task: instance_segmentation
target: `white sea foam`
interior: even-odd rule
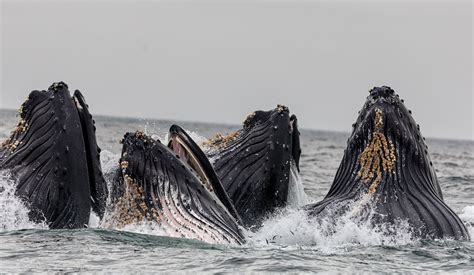
[[[110,192],[112,189],[112,182],[113,182],[116,170],[120,166],[118,165],[120,157],[120,154],[115,154],[107,150],[101,150],[101,164],[102,170],[109,192],[109,196],[108,196],[106,205],[110,205]],[[102,225],[105,219],[101,221],[97,214],[91,210],[91,212],[88,227],[91,228],[96,228],[103,227]],[[107,217],[108,213],[107,208],[104,217]]]
[[[98,228],[100,224],[100,219],[98,215],[94,212],[91,209],[90,216],[88,226],[88,228]]]
[[[289,197],[289,206],[264,222],[263,227],[254,233],[248,233],[250,246],[262,247],[297,248],[303,247],[329,253],[342,253],[350,246],[394,245],[413,244],[412,231],[406,222],[401,222],[396,225],[387,225],[373,226],[368,219],[362,220],[355,218],[354,211],[347,213],[336,220],[332,218],[324,219],[317,221],[308,217],[305,211],[296,208],[307,203],[307,197],[304,192],[303,185],[294,165],[292,165],[291,171]],[[25,205],[15,194],[15,184],[10,178],[8,173],[0,170],[0,231],[7,231],[25,229],[46,229],[47,225],[31,222],[28,217],[28,209]],[[127,231],[136,233],[166,236],[166,232],[158,224],[146,222],[131,224],[121,228],[111,228],[101,223],[95,214],[91,214],[89,226],[93,228],[99,227]],[[101,154],[101,164],[110,190],[114,172],[117,168],[120,155],[103,150]],[[474,237],[474,205],[470,205],[463,208],[459,216],[468,226],[470,234]],[[363,198],[354,202],[350,202],[350,208],[357,209],[368,201]],[[205,139],[193,132],[188,132],[195,140]],[[338,210],[335,205],[334,210]],[[328,217],[332,217],[329,212]]]
[[[473,242],[474,242],[474,205],[472,205],[464,207],[460,215],[459,216],[467,226],[468,230]]]
[[[109,192],[109,195],[107,199],[106,205],[110,206],[111,202],[111,196],[110,196],[113,185],[111,184],[113,183],[116,171],[119,166],[119,162],[120,156],[119,154],[115,154],[107,150],[103,150],[101,153],[101,165],[105,181],[106,181]],[[106,214],[105,212],[104,216],[105,218],[108,213],[108,209],[106,209]],[[91,226],[94,224],[88,224]]]
[[[42,223],[35,223],[31,221],[28,216],[29,211],[25,204],[15,195],[15,184],[13,180],[11,180],[9,173],[5,171],[0,171],[0,232],[5,231],[25,229],[44,229],[48,227]]]
[[[288,208],[266,221],[263,226],[258,232],[251,234],[250,239],[251,244],[258,246],[274,245],[278,247],[283,247],[298,248],[302,247],[319,250],[325,253],[333,253],[344,252],[349,246],[394,245],[401,245],[413,243],[412,230],[406,222],[401,221],[397,224],[393,225],[381,225],[375,226],[370,222],[370,218],[374,213],[368,213],[368,218],[363,219],[356,213],[349,211],[338,218],[333,217],[337,215],[334,212],[340,209],[341,205],[336,205],[325,215],[329,218],[324,218],[318,221],[314,218],[310,218],[304,210],[297,210]],[[367,203],[365,199],[361,198],[362,199],[348,203],[349,208],[358,208],[362,204]]]
[[[119,154],[115,154],[107,150],[102,150],[101,155],[100,153],[101,161],[101,166],[104,173],[108,173],[112,172],[118,167],[118,163],[120,156]]]
[[[459,215],[462,220],[466,222],[473,223],[474,223],[474,205],[470,205],[463,208],[462,213]]]
[[[331,253],[345,250],[348,246],[361,245],[398,245],[413,242],[408,224],[402,222],[396,226],[381,226],[375,227],[368,221],[363,222],[353,217],[359,213],[353,211],[344,215],[339,220],[328,219],[318,222],[308,217],[305,211],[296,209],[308,203],[307,196],[304,191],[303,183],[293,162],[290,172],[289,206],[278,214],[266,220],[262,228],[257,233],[248,233],[250,246],[302,247],[308,247]],[[103,222],[100,227],[145,234],[167,236],[166,232],[156,223],[145,222],[130,224],[122,228],[117,228]],[[113,179],[110,175],[115,171],[120,156],[104,150],[101,156],[103,169],[110,187]],[[351,202],[352,209],[358,209],[369,202],[367,198],[362,198],[355,202]],[[167,136],[161,140],[167,140]],[[89,225],[94,227],[93,222]]]
[[[168,236],[166,232],[162,229],[160,225],[155,222],[151,222],[145,221],[147,222],[142,222],[125,225],[124,227],[118,228],[113,228],[120,231],[124,231],[142,234],[156,235],[159,236]]]
[[[197,145],[198,143],[198,145],[203,143],[208,140],[208,139],[204,137],[193,131],[186,130],[186,131],[190,137],[194,140]]]
[[[204,137],[193,131],[192,131],[185,129],[184,129],[187,134],[191,137],[197,145],[199,145],[208,140]],[[152,138],[160,140],[163,144],[167,144],[168,138],[169,140],[169,132],[168,132],[162,137],[158,135],[152,135]]]

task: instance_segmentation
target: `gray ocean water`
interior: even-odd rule
[[[102,271],[114,273],[147,272],[291,272],[390,272],[451,272],[474,273],[474,243],[448,240],[424,241],[413,239],[402,225],[396,231],[396,236],[388,237],[378,229],[344,220],[338,223],[334,234],[327,235],[325,228],[313,223],[298,209],[298,205],[322,199],[327,192],[341,160],[348,133],[303,130],[301,132],[302,155],[301,164],[301,182],[307,197],[302,194],[292,201],[292,205],[267,220],[261,230],[249,235],[247,244],[243,246],[221,246],[163,236],[159,229],[140,224],[129,226],[120,231],[105,227],[93,220],[88,229],[76,230],[48,230],[46,226],[30,222],[27,217],[27,210],[13,193],[13,184],[5,173],[0,173],[0,272],[98,272]],[[470,234],[474,237],[474,142],[426,139],[446,201],[469,227]],[[103,150],[101,155],[104,172],[110,174],[117,165],[121,147],[119,141],[126,131],[143,130],[150,134],[164,138],[171,124],[177,123],[186,129],[198,140],[219,133],[235,131],[239,126],[235,126],[142,119],[114,118],[96,116],[96,121],[98,141]],[[17,122],[16,111],[0,110],[0,140],[5,139]]]

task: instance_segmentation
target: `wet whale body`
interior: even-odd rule
[[[248,116],[243,124],[243,128],[227,136],[219,135],[205,143],[209,148],[208,155],[213,161],[213,166],[217,175],[242,219],[244,225],[248,228],[258,228],[263,220],[277,209],[287,205],[290,176],[291,168],[299,170],[299,161],[301,152],[296,115],[291,115],[287,107],[279,105],[275,109],[267,111],[257,111]]]
[[[51,228],[78,228],[85,227],[89,221],[91,209],[100,217],[104,215],[107,192],[107,187],[102,174],[100,163],[100,149],[96,142],[94,122],[83,97],[81,93],[77,90],[71,98],[67,85],[61,81],[53,84],[47,91],[32,91],[20,110],[20,121],[8,139],[2,143],[0,150],[0,169],[8,169],[16,182],[16,193],[29,207],[29,217],[36,222],[44,222]]]
[[[88,224],[91,209],[102,218],[106,209],[112,214],[106,217],[114,227],[122,227],[132,223],[155,222],[170,236],[223,244],[242,244],[246,242],[241,226],[254,229],[274,210],[287,204],[290,173],[294,168],[299,171],[300,143],[296,116],[291,116],[287,107],[279,106],[274,110],[253,112],[244,122],[242,129],[227,136],[219,136],[206,142],[208,148],[207,157],[180,126],[172,125],[167,146],[141,132],[127,133],[124,138],[120,166],[112,183],[110,205],[106,206],[108,191],[100,166],[100,149],[97,145],[94,122],[81,93],[77,90],[72,97],[65,83],[57,82],[46,91],[33,91],[20,109],[20,121],[10,137],[0,146],[0,169],[8,169],[16,182],[16,193],[29,207],[31,220],[38,222],[46,222],[50,228],[81,228]],[[415,236],[425,239],[449,238],[468,241],[469,234],[459,217],[446,205],[425,143],[418,126],[398,96],[388,86],[372,89],[355,124],[341,163],[329,192],[321,202],[304,207],[310,216],[320,219],[329,215],[349,213],[370,220],[374,225],[396,224],[400,221],[407,221]],[[356,205],[345,202],[363,202]]]
[[[348,142],[343,158],[329,192],[322,201],[305,207],[310,216],[319,218],[331,215],[351,212],[356,216],[366,216],[374,225],[389,224],[395,224],[401,220],[409,223],[413,236],[424,239],[436,239],[449,238],[459,240],[466,240],[470,238],[465,226],[456,214],[444,203],[441,189],[425,143],[418,126],[411,115],[411,111],[407,110],[403,103],[391,88],[383,86],[372,89],[360,113]],[[358,200],[364,204],[349,204],[344,206],[345,202]]]
[[[227,244],[243,244],[245,240],[239,224],[240,219],[228,197],[203,153],[178,126],[172,126],[168,147],[156,140],[140,132],[126,134],[123,140],[123,147],[119,170],[111,191],[112,201],[110,220],[114,227],[122,227],[132,223],[152,222],[156,223],[166,232],[168,236],[200,240],[208,243]]]

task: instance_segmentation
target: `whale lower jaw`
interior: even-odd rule
[[[448,205],[444,202],[440,186],[427,147],[421,134],[420,129],[401,99],[394,92],[390,87],[373,88],[353,127],[353,131],[348,140],[346,149],[330,190],[326,196],[321,202],[305,207],[311,216],[322,218],[337,205],[349,201],[365,198],[369,201],[358,207],[361,211],[355,211],[354,215],[362,218],[369,212],[374,214],[369,217],[374,225],[383,224],[393,224],[401,220],[406,221],[412,229],[414,237],[425,239],[442,239],[449,238],[459,240],[469,240],[470,236],[464,224]],[[354,209],[339,209],[339,212],[354,211]]]
[[[318,220],[325,220],[329,218],[335,220],[341,217],[348,217],[355,220],[363,221],[370,220],[372,225],[377,226],[381,226],[386,225],[395,226],[402,222],[406,222],[414,239],[444,239],[469,240],[470,236],[463,223],[453,211],[443,202],[435,198],[422,198],[412,195],[406,195],[386,196],[378,194],[363,193],[353,192],[355,193],[327,198],[320,202],[310,205],[304,207],[310,217],[316,218]]]
[[[168,236],[175,237],[193,239],[215,244],[241,244],[245,242],[243,235],[237,222],[213,191],[208,188],[199,175],[187,162],[194,157],[192,153],[183,151],[186,143],[180,144],[175,138],[173,150],[140,132],[126,134],[124,138],[122,156],[120,160],[121,167],[114,182],[111,213],[106,222],[109,226],[122,228],[130,225],[144,223],[156,223]],[[195,166],[207,171],[197,159]]]

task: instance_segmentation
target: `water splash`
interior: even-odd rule
[[[266,220],[262,228],[256,233],[247,232],[250,246],[270,246],[274,245],[278,247],[307,247],[331,253],[345,249],[350,246],[361,245],[392,245],[404,244],[413,242],[411,236],[410,229],[406,223],[401,222],[395,226],[391,225],[373,226],[368,218],[363,221],[353,218],[359,214],[358,209],[363,209],[366,204],[371,201],[366,197],[349,203],[348,207],[354,210],[337,220],[329,218],[317,221],[308,217],[305,211],[296,209],[307,204],[309,199],[304,191],[303,184],[295,164],[292,163],[290,171],[290,179],[288,200],[289,206],[274,216]],[[115,228],[111,223],[107,223],[107,217],[97,226],[102,228],[115,229],[122,231],[162,236],[168,236],[158,223],[143,222],[130,224],[122,228]],[[110,189],[113,177],[118,165],[118,160],[120,156],[107,151],[103,151],[101,157],[105,177]],[[187,132],[195,138],[201,136],[189,131]],[[334,206],[334,212],[342,206]],[[167,135],[161,140],[167,140]],[[333,216],[329,212],[328,217]],[[90,227],[94,226],[92,221]]]
[[[11,178],[8,172],[4,171],[0,171],[0,232],[6,231],[26,229],[48,229],[47,225],[40,223],[35,223],[31,221],[28,216],[29,211],[25,204],[15,195],[15,182]]]
[[[100,224],[100,219],[98,215],[94,212],[93,212],[91,208],[91,210],[89,220],[89,222],[87,226],[89,228],[98,228]]]
[[[208,139],[200,135],[196,132],[185,129],[183,129],[194,141],[196,144],[200,145],[204,142]],[[152,138],[159,140],[164,144],[166,145],[168,141],[169,137],[169,132],[168,132],[163,136],[156,135],[152,135]],[[202,148],[201,148],[202,150],[204,149]]]
[[[288,195],[288,204],[289,206],[294,208],[303,206],[307,204],[308,204],[308,198],[304,190],[303,182],[302,181],[295,162],[293,160],[290,167],[290,175]]]
[[[111,205],[111,190],[113,190],[113,182],[115,179],[116,173],[119,166],[119,164],[120,154],[115,154],[109,151],[105,150],[104,149],[101,153],[101,165],[105,181],[106,181],[107,187],[109,191],[109,196],[108,196],[106,204],[107,206]],[[108,206],[104,215],[104,221],[107,216],[108,212]],[[100,226],[100,222],[99,225],[97,226]]]
[[[462,220],[469,223],[474,223],[474,205],[470,205],[463,208],[462,213],[459,215]]]
[[[113,189],[113,184],[119,164],[120,154],[115,154],[104,149],[101,153],[101,165],[104,177],[109,191],[109,195],[108,195],[106,204],[107,206],[102,220],[99,220],[96,224],[95,220],[89,223],[89,227],[96,228],[107,228],[111,230],[110,217],[113,217],[113,213],[111,213],[111,192]],[[92,214],[91,217],[96,218]]]
[[[161,236],[167,236],[167,234],[158,223],[154,222],[140,222],[138,223],[130,224],[123,227],[124,228],[117,229],[115,230],[133,232],[135,233],[152,235]]]
[[[471,237],[471,242],[474,242],[474,205],[472,205],[464,207],[460,215],[459,216],[461,219],[466,225],[469,233]]]
[[[130,232],[140,234],[144,234],[156,236],[163,236],[168,237],[168,235],[161,226],[161,225],[153,221],[146,221],[136,222],[120,227],[115,226],[114,222],[107,218],[107,215],[101,222],[98,227],[105,229],[121,231],[126,232]]]
[[[267,220],[259,231],[250,235],[250,243],[256,246],[260,246],[273,245],[279,247],[285,247],[314,249],[326,253],[336,253],[346,251],[348,247],[359,246],[375,246],[379,245],[392,246],[410,244],[416,241],[413,237],[412,233],[413,231],[406,221],[400,221],[394,225],[390,224],[373,225],[370,218],[375,214],[372,210],[359,216],[358,212],[348,211],[344,215],[336,214],[343,206],[352,209],[360,208],[362,204],[368,203],[363,197],[358,200],[344,203],[346,205],[334,205],[329,209],[324,218],[318,219],[310,218],[304,210],[300,210],[288,208]]]

